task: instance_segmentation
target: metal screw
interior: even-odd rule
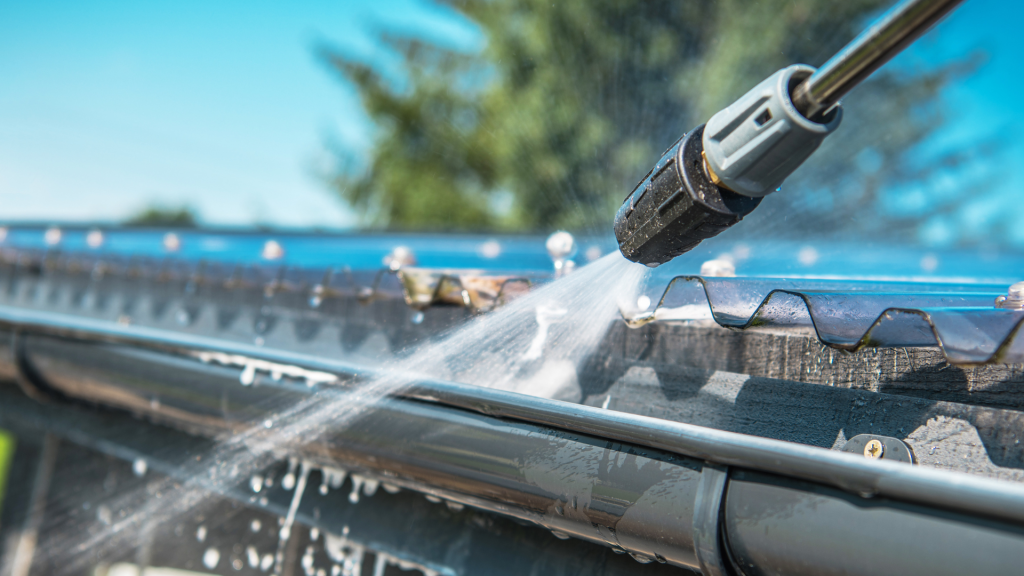
[[[724,258],[709,260],[701,264],[700,275],[706,277],[731,277],[735,276],[735,266],[732,261]]]
[[[570,258],[574,255],[576,248],[574,237],[569,233],[565,231],[557,231],[549,236],[546,242],[546,249],[553,260],[560,260]]]
[[[863,452],[865,457],[871,459],[881,459],[884,453],[884,446],[878,439],[872,439],[867,442]]]
[[[413,251],[408,246],[396,246],[383,260],[383,264],[393,271],[396,271],[405,266],[415,266],[418,264],[417,259]]]
[[[1009,287],[1007,295],[997,297],[995,301],[995,306],[999,308],[1015,310],[1020,310],[1024,309],[1024,282],[1017,282]]]
[[[554,263],[555,273],[556,278],[563,276],[571,272],[576,264],[571,259],[575,254],[577,246],[572,235],[565,231],[557,231],[549,236],[545,245],[548,252]]]
[[[266,260],[277,260],[283,258],[285,254],[285,250],[281,244],[277,241],[269,238],[264,245],[261,254],[262,258]]]

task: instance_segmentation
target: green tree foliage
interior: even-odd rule
[[[640,0],[450,0],[450,5],[481,26],[487,45],[480,54],[461,54],[414,38],[388,36],[382,39],[403,56],[408,75],[402,82],[389,78],[373,67],[330,50],[324,52],[329,65],[356,84],[365,107],[379,128],[367,167],[357,170],[349,160],[334,178],[334,187],[371,225],[417,229],[495,229],[550,230],[557,227],[606,233],[618,204],[668,145],[777,69],[798,61],[818,65],[855,35],[868,20],[890,4],[889,0],[692,0],[665,2]],[[879,203],[879,191],[922,176],[906,167],[906,153],[942,122],[937,92],[954,73],[953,68],[914,72],[885,70],[849,98],[846,122],[818,155],[787,182],[787,193],[770,196],[764,205],[775,205],[754,229],[837,231],[876,226],[880,220],[863,216]],[[804,214],[781,224],[771,219],[772,214]]]
[[[197,219],[192,209],[188,207],[182,207],[172,208],[154,205],[146,208],[122,222],[125,226],[142,227],[162,227],[193,228],[198,226]]]

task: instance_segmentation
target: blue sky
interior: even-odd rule
[[[352,218],[315,175],[329,157],[322,148],[329,139],[357,148],[368,143],[369,125],[352,90],[338,81],[315,57],[315,48],[324,41],[360,57],[388,63],[372,40],[379,27],[429,30],[438,41],[470,47],[480,41],[470,25],[445,9],[415,0],[350,0],[343,2],[178,2],[152,3],[108,1],[84,3],[32,2],[0,4],[0,219],[116,220],[151,203],[194,206],[209,223],[242,224],[260,221],[286,226],[351,224]]]
[[[314,47],[323,42],[385,66],[395,61],[372,40],[381,28],[426,31],[433,40],[472,51],[483,42],[472,26],[447,9],[421,0],[363,0],[276,3],[257,0],[248,2],[199,2],[149,3],[105,1],[80,4],[43,1],[0,4],[0,220],[117,220],[152,203],[194,206],[207,223],[233,225],[260,222],[285,226],[347,226],[355,220],[317,177],[331,162],[323,144],[333,139],[355,150],[368,145],[371,129],[352,90],[318,63]],[[966,227],[977,234],[1009,210],[1024,217],[1024,120],[1021,91],[1024,87],[1024,2],[1013,0],[969,0],[900,61],[909,66],[956,57],[976,48],[986,50],[990,59],[977,74],[946,92],[956,114],[930,146],[960,146],[998,135],[1009,145],[1000,159],[998,186],[968,209],[931,224],[923,239],[936,244],[952,241]]]

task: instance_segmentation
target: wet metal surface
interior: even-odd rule
[[[577,539],[560,540],[544,529],[522,525],[520,521],[468,508],[460,510],[425,499],[421,493],[382,487],[354,504],[350,497],[355,485],[351,475],[327,492],[315,489],[325,482],[322,471],[314,470],[291,532],[298,545],[287,549],[284,564],[295,574],[303,574],[302,550],[326,542],[328,550],[317,550],[316,567],[341,562],[335,553],[339,543],[361,553],[363,568],[372,568],[381,554],[404,568],[383,571],[385,575],[439,574],[449,576],[546,574],[567,576],[580,573],[665,575],[680,573],[675,567],[655,564],[640,567],[632,558]],[[112,411],[61,403],[39,404],[0,384],[0,425],[18,437],[16,476],[8,478],[8,486],[28,495],[32,492],[45,432],[60,438],[59,456],[37,549],[49,551],[67,541],[68,535],[103,527],[103,506],[114,492],[137,490],[142,484],[159,485],[165,476],[187,482],[180,460],[209,452],[209,441]],[[205,574],[266,574],[246,551],[256,547],[259,561],[272,553],[277,543],[276,531],[293,495],[279,481],[287,473],[284,461],[260,472],[266,483],[255,493],[248,477],[197,509],[136,535],[138,549],[152,549],[150,565],[199,571]],[[6,499],[0,529],[0,557],[10,550],[7,546],[26,522],[30,500]],[[64,557],[40,552],[33,561],[36,574],[63,573],[54,564]],[[96,555],[102,563],[137,560],[135,543],[118,556]],[[202,565],[203,552],[212,546],[221,549],[221,560],[214,570]],[[149,472],[141,479],[133,471],[133,462],[148,461]],[[204,529],[204,541],[197,541],[197,529]],[[344,574],[370,574],[357,569]],[[432,571],[407,571],[426,566]],[[91,568],[74,574],[93,574]],[[234,559],[244,561],[240,570]]]
[[[1020,569],[1010,550],[1019,550],[1024,533],[1019,526],[1009,526],[951,513],[938,512],[911,505],[895,505],[883,498],[868,501],[809,484],[784,482],[773,476],[740,471],[731,478],[725,499],[724,522],[733,559],[746,576],[862,576],[881,574],[1012,574]],[[861,530],[863,526],[872,526],[870,531]],[[942,550],[956,551],[946,555]]]
[[[352,236],[336,260],[354,263],[328,267],[267,262],[238,264],[216,259],[196,261],[176,252],[172,258],[108,251],[61,252],[13,244],[25,231],[11,231],[0,253],[0,298],[13,304],[51,309],[65,305],[118,320],[138,317],[135,301],[147,301],[154,317],[170,314],[183,329],[193,325],[203,304],[220,298],[217,326],[231,325],[242,307],[266,310],[284,306],[309,319],[296,319],[296,330],[314,336],[329,308],[337,314],[337,302],[347,299],[363,305],[380,301],[405,301],[414,325],[422,321],[424,310],[443,306],[486,312],[551,279],[554,270],[539,238],[535,246],[523,239],[509,242],[521,252],[532,245],[530,258],[503,258],[504,243],[493,242],[483,249],[478,238],[433,239],[437,246],[425,241],[424,250],[450,250],[451,263],[488,261],[482,254],[495,254],[490,267],[471,268],[389,267],[367,256],[371,241]],[[659,268],[647,282],[645,305],[622,313],[633,327],[651,321],[713,322],[734,329],[763,329],[813,334],[824,344],[835,349],[938,347],[951,364],[1024,363],[1024,339],[1019,337],[1024,311],[997,306],[997,298],[1006,297],[1009,281],[973,276],[952,279],[817,277],[709,277],[676,274],[677,265]],[[255,336],[272,331],[279,317],[262,312],[253,321]],[[262,237],[238,234],[227,245],[254,243]],[[199,246],[216,243],[210,235],[192,239]],[[347,320],[359,317],[359,311],[349,307],[342,313]],[[501,271],[512,263],[524,266],[517,272]],[[419,261],[441,261],[440,252]],[[389,246],[398,240],[381,238],[381,246]],[[473,253],[475,260],[461,258],[462,253]],[[309,237],[291,241],[311,244]]]
[[[1024,493],[1017,484],[881,461],[868,462],[863,458],[822,449],[517,394],[440,381],[417,381],[396,392],[400,397],[463,409],[490,417],[506,418],[731,466],[751,468],[821,483],[859,494],[874,494],[980,513],[1024,523]],[[239,381],[240,370],[200,362],[194,353],[201,351],[241,355],[268,362],[293,365],[312,371],[336,373],[341,383],[356,378],[373,378],[373,371],[341,362],[155,330],[126,329],[95,321],[3,308],[0,312],[7,330],[16,329],[29,344],[25,353],[33,366],[49,366],[54,373],[40,372],[39,377],[69,393],[79,390],[74,383],[81,378],[104,384],[113,391],[106,399],[117,398],[112,404],[173,421],[177,418],[158,395],[165,389],[164,379],[195,380],[200,373],[212,379],[211,385],[197,387],[181,401],[200,410],[221,410],[226,423],[246,415],[231,405],[240,404],[260,411],[260,403],[247,395],[283,394],[305,395],[317,390],[329,392],[334,384],[313,385],[283,378],[279,384],[271,380],[258,387],[246,386]],[[168,355],[163,370],[136,374],[122,371],[122,361],[139,350]],[[54,355],[51,346],[82,348],[72,362],[66,348]]]
[[[509,516],[544,527],[558,537],[573,536],[630,553],[638,562],[665,562],[715,573],[716,495],[726,489],[724,516],[732,556],[751,574],[839,573],[848,569],[867,574],[882,562],[851,562],[845,558],[873,541],[880,521],[893,528],[893,541],[913,548],[967,534],[984,557],[971,573],[1001,573],[1018,555],[1024,522],[1024,495],[1016,485],[808,447],[519,395],[442,382],[419,382],[396,397],[382,401],[366,416],[309,444],[298,437],[292,451],[322,466],[337,466],[437,498]],[[114,329],[83,321],[7,310],[5,324],[19,331],[15,347],[34,370],[35,383],[75,398],[124,408],[191,429],[207,424],[226,430],[260,419],[268,398],[302,397],[317,392],[323,399],[343,401],[349,381],[370,376],[334,362],[238,346],[215,346],[171,333]],[[281,366],[281,379],[246,385],[240,381],[241,363],[204,362],[197,352],[246,356],[272,371]],[[946,545],[925,561],[935,574],[957,573],[963,564],[943,559],[962,552]],[[800,555],[799,550],[826,533],[837,554]],[[337,380],[302,381],[305,374],[335,373]],[[783,545],[764,532],[790,534]],[[899,553],[891,546],[880,550],[885,556]],[[161,369],[145,371],[143,366],[156,362]]]
[[[751,278],[707,278],[696,276],[683,276],[669,279],[662,290],[660,282],[652,282],[655,306],[650,312],[626,314],[627,322],[636,327],[650,321],[713,321],[722,326],[739,329],[755,328],[814,332],[822,343],[841,350],[855,351],[866,347],[891,348],[938,346],[951,364],[1016,363],[1024,361],[1024,338],[1016,338],[1024,321],[1024,312],[995,307],[995,299],[1007,290],[1004,285],[967,282],[919,282],[892,280]]]
[[[938,346],[952,364],[1013,363],[1024,361],[1024,338],[1017,338],[1024,312],[995,307],[995,301],[1007,288],[997,284],[971,283],[761,278],[709,278],[686,276],[664,281],[666,287],[659,289],[660,279],[650,282],[653,309],[647,312],[624,311],[629,323],[636,326],[651,321],[713,321],[725,327],[812,331],[827,346],[850,351],[868,347],[903,347]],[[179,261],[152,263],[7,251],[2,273],[4,300],[51,308],[63,302],[53,299],[66,289],[70,294],[60,296],[69,304],[102,310],[106,301],[119,292],[132,291],[137,298],[180,303],[175,319],[186,327],[197,314],[189,299],[201,302],[203,294],[228,291],[236,294],[235,305],[286,302],[292,298],[307,310],[317,311],[325,301],[348,296],[360,302],[399,298],[415,309],[446,304],[484,311],[525,292],[533,282],[544,278],[538,273],[532,277],[465,271],[443,271],[415,268],[399,269],[397,277],[389,270],[365,271],[251,267],[230,268]],[[131,303],[121,294],[125,309],[106,311],[117,318],[129,315]],[[256,320],[255,332],[267,331],[273,319]],[[230,308],[219,312],[224,321],[232,320]]]

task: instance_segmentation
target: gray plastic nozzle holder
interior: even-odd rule
[[[708,165],[725,187],[741,195],[752,197],[762,197],[772,192],[814,152],[824,139],[839,126],[842,116],[841,106],[837,106],[823,117],[821,123],[808,120],[794,107],[790,95],[795,87],[814,72],[814,68],[803,65],[794,65],[776,72],[728,107],[717,113],[707,122],[703,137],[703,145]]]

